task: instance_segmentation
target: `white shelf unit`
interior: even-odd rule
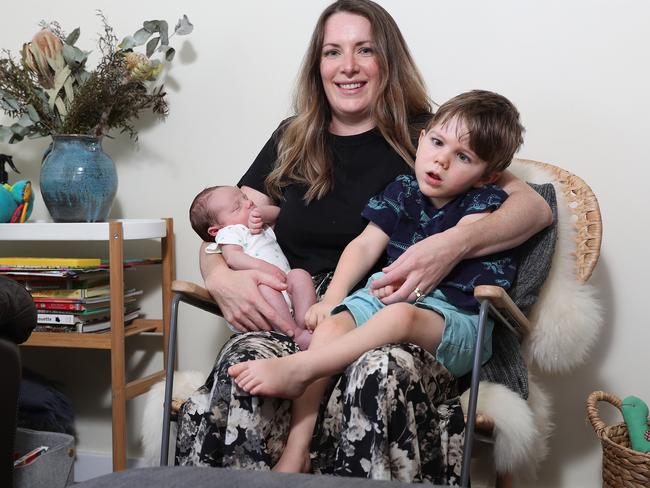
[[[31,222],[19,224],[0,224],[0,241],[105,241],[108,246],[111,301],[111,330],[104,333],[68,333],[34,332],[23,346],[28,347],[52,347],[102,349],[111,351],[112,427],[113,471],[126,470],[126,401],[146,392],[155,383],[163,379],[165,375],[164,368],[152,374],[127,382],[125,371],[125,339],[143,332],[158,332],[162,335],[163,365],[167,365],[167,356],[171,295],[171,284],[174,278],[174,256],[173,219],[127,219],[96,223],[69,223]],[[161,257],[162,319],[137,319],[125,328],[124,321],[124,281],[123,277],[124,263],[124,240],[160,239]]]

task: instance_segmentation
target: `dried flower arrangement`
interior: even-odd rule
[[[193,26],[184,15],[176,25],[173,33],[169,35],[167,22],[158,20],[144,22],[143,27],[120,42],[103,14],[98,12],[103,25],[98,42],[101,58],[94,70],[87,71],[86,62],[89,54],[75,46],[80,34],[79,27],[66,36],[57,22],[41,23],[42,30],[35,35],[32,41],[23,45],[20,61],[16,61],[6,49],[0,57],[0,109],[16,121],[12,125],[0,126],[0,142],[14,143],[23,139],[64,134],[80,134],[100,137],[115,129],[126,133],[133,138],[138,138],[133,123],[145,109],[149,109],[163,117],[167,115],[166,93],[159,81],[165,63],[173,59],[176,51],[168,43],[173,34],[185,35],[193,31]],[[136,52],[133,48],[145,45],[145,54]]]

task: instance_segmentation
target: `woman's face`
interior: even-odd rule
[[[325,93],[331,108],[332,115],[331,132],[340,135],[351,135],[371,129],[375,125],[370,113],[372,105],[377,95],[379,80],[379,69],[370,22],[365,17],[347,12],[339,12],[331,16],[325,23],[323,45],[321,56],[320,71]]]

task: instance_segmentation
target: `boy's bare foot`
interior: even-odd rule
[[[300,450],[294,451],[287,446],[279,460],[272,468],[273,471],[289,473],[311,473],[311,463],[309,451]]]
[[[257,395],[293,399],[299,397],[304,391],[309,383],[309,378],[301,357],[305,352],[299,352],[290,356],[280,358],[264,359],[244,362],[232,366],[228,369],[228,373],[240,388],[253,395]]]

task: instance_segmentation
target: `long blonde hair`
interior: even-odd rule
[[[333,188],[332,155],[326,140],[331,119],[331,110],[326,97],[320,73],[320,65],[326,20],[335,13],[348,12],[365,17],[371,24],[379,70],[379,84],[378,95],[371,109],[376,126],[386,140],[408,164],[412,166],[415,153],[409,121],[418,116],[431,113],[432,109],[422,77],[411,56],[405,41],[395,21],[385,9],[370,0],[339,0],[325,9],[318,20],[302,65],[294,96],[294,110],[296,115],[288,121],[284,128],[278,144],[278,157],[275,168],[267,177],[265,183],[268,194],[276,199],[282,199],[282,188],[294,182],[305,184],[308,189],[305,195],[306,202],[321,198]]]

